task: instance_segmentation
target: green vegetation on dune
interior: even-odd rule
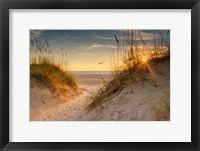
[[[156,105],[156,106],[153,107],[153,111],[155,112],[155,116],[156,120],[160,121],[161,120],[165,120],[170,118],[170,96],[171,95],[167,94],[166,93],[167,97],[166,99],[161,101],[161,103]]]
[[[30,75],[31,83],[37,82],[35,83],[40,84],[41,84],[46,86],[52,90],[53,91],[57,91],[62,92],[67,90],[67,87],[70,87],[74,89],[77,89],[77,85],[74,77],[68,73],[68,62],[67,55],[63,50],[61,46],[61,52],[62,52],[60,60],[56,60],[54,57],[54,52],[50,49],[50,45],[48,41],[46,40],[43,42],[35,38],[31,40],[31,46],[30,67]],[[66,71],[63,70],[64,67]]]
[[[132,30],[133,31],[123,31],[123,38],[116,35],[114,37],[117,43],[116,53],[112,50],[110,54],[111,69],[113,74],[113,80],[108,83],[97,92],[92,98],[93,102],[89,106],[90,109],[100,106],[103,107],[106,102],[111,99],[112,95],[123,90],[125,87],[130,86],[138,82],[144,82],[150,80],[146,78],[146,74],[150,74],[153,81],[154,86],[156,87],[158,86],[158,82],[151,68],[151,63],[156,63],[161,62],[170,58],[170,41],[164,38],[161,32],[159,32],[159,38],[154,40],[154,45],[152,46],[144,39],[142,34],[140,31],[136,31]],[[169,32],[168,32],[166,36],[169,36]],[[155,31],[154,34],[155,36]]]
[[[74,77],[66,72],[63,71],[60,67],[53,64],[34,64],[30,65],[30,79],[35,81],[41,84],[43,84],[47,86],[53,90],[57,89],[57,88],[66,86],[66,85],[70,87],[77,88],[76,82]]]
[[[152,78],[153,82],[152,81],[153,85],[157,87],[156,84],[156,80],[155,82],[152,76],[152,75],[149,70],[148,70],[146,65],[141,66],[141,63],[137,63],[139,64],[135,64],[132,68],[127,69],[129,70],[125,70],[118,72],[113,72],[113,79],[95,94],[92,97],[93,102],[89,105],[89,109],[92,109],[98,106],[104,107],[104,103],[109,100],[111,99],[113,94],[118,92],[118,93],[128,86],[134,85],[135,84],[139,82],[142,84],[146,81],[147,81],[151,80],[147,78],[148,74]],[[154,58],[148,61],[148,63],[149,65],[165,61],[169,61],[169,57],[165,57],[163,58]],[[132,92],[132,87],[131,90]]]
[[[95,108],[96,107],[100,105],[102,108],[103,106],[103,104],[109,99],[111,95],[118,91],[120,91],[125,87],[127,86],[127,81],[129,81],[133,82],[132,75],[131,77],[129,72],[117,72],[117,74],[113,73],[113,80],[112,80],[107,84],[105,84],[103,88],[98,91],[100,92],[98,92],[92,96],[92,98],[93,102],[89,105],[89,109]]]

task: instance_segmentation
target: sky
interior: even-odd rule
[[[117,50],[117,43],[115,39],[115,35],[119,38],[119,42],[122,46],[122,40],[123,30],[30,30],[30,39],[36,39],[42,41],[43,43],[46,39],[49,43],[50,47],[54,54],[56,59],[59,59],[61,56],[61,46],[63,50],[68,55],[69,69],[71,71],[110,71],[111,67],[110,54],[111,51],[116,52]],[[140,30],[141,34],[142,34],[143,38],[148,45],[153,45],[154,39],[158,35],[154,36],[154,33],[157,33],[161,32],[164,38],[169,41],[169,37],[168,30]]]

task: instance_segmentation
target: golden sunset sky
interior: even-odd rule
[[[110,62],[110,51],[116,52],[117,44],[115,40],[115,35],[122,37],[122,30],[30,30],[30,38],[33,39],[35,38],[42,41],[48,40],[50,47],[55,55],[55,58],[59,60],[61,57],[61,46],[63,51],[67,53],[70,71],[110,71],[111,67]],[[148,44],[152,45],[154,40],[154,32],[157,30],[140,30],[142,34],[144,39]],[[165,36],[168,30],[160,30]]]

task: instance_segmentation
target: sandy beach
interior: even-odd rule
[[[79,87],[82,91],[81,95],[76,96],[65,102],[62,102],[56,99],[47,89],[43,87],[44,88],[31,88],[31,95],[30,116],[30,120],[33,121],[45,121],[43,120],[49,121],[54,120],[52,121],[63,120],[73,120],[77,118],[82,110],[88,106],[91,102],[91,98],[103,85],[103,81],[108,83],[111,79],[112,81],[112,76],[110,72],[71,72],[71,73],[75,78]],[[43,99],[41,100],[41,96],[43,97],[42,98],[46,98],[46,103]],[[43,103],[40,102],[43,101]]]
[[[169,74],[169,59],[168,59],[159,63],[154,63],[150,64],[155,75],[157,79],[158,85],[155,87],[152,75],[148,73],[145,81],[140,81],[127,86],[121,91],[117,91],[110,96],[106,98],[107,100],[103,105],[90,110],[88,108],[92,101],[91,97],[96,94],[103,85],[102,80],[102,76],[106,82],[112,80],[112,76],[109,74],[105,74],[101,75],[97,74],[82,74],[78,73],[74,74],[77,81],[79,87],[83,92],[79,95],[74,97],[64,102],[55,99],[50,93],[47,89],[41,88],[31,88],[31,113],[30,120],[33,121],[122,121],[149,121],[156,120],[154,113],[154,107],[158,105],[167,98],[166,94],[169,93]],[[34,102],[38,101],[41,102],[41,95],[42,95],[44,102],[34,106]],[[162,116],[160,120],[169,120]],[[32,92],[37,91],[37,94]],[[48,103],[43,103],[46,101]]]

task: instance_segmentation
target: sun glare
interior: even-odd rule
[[[142,62],[145,63],[149,60],[148,59],[147,57],[142,57]]]

